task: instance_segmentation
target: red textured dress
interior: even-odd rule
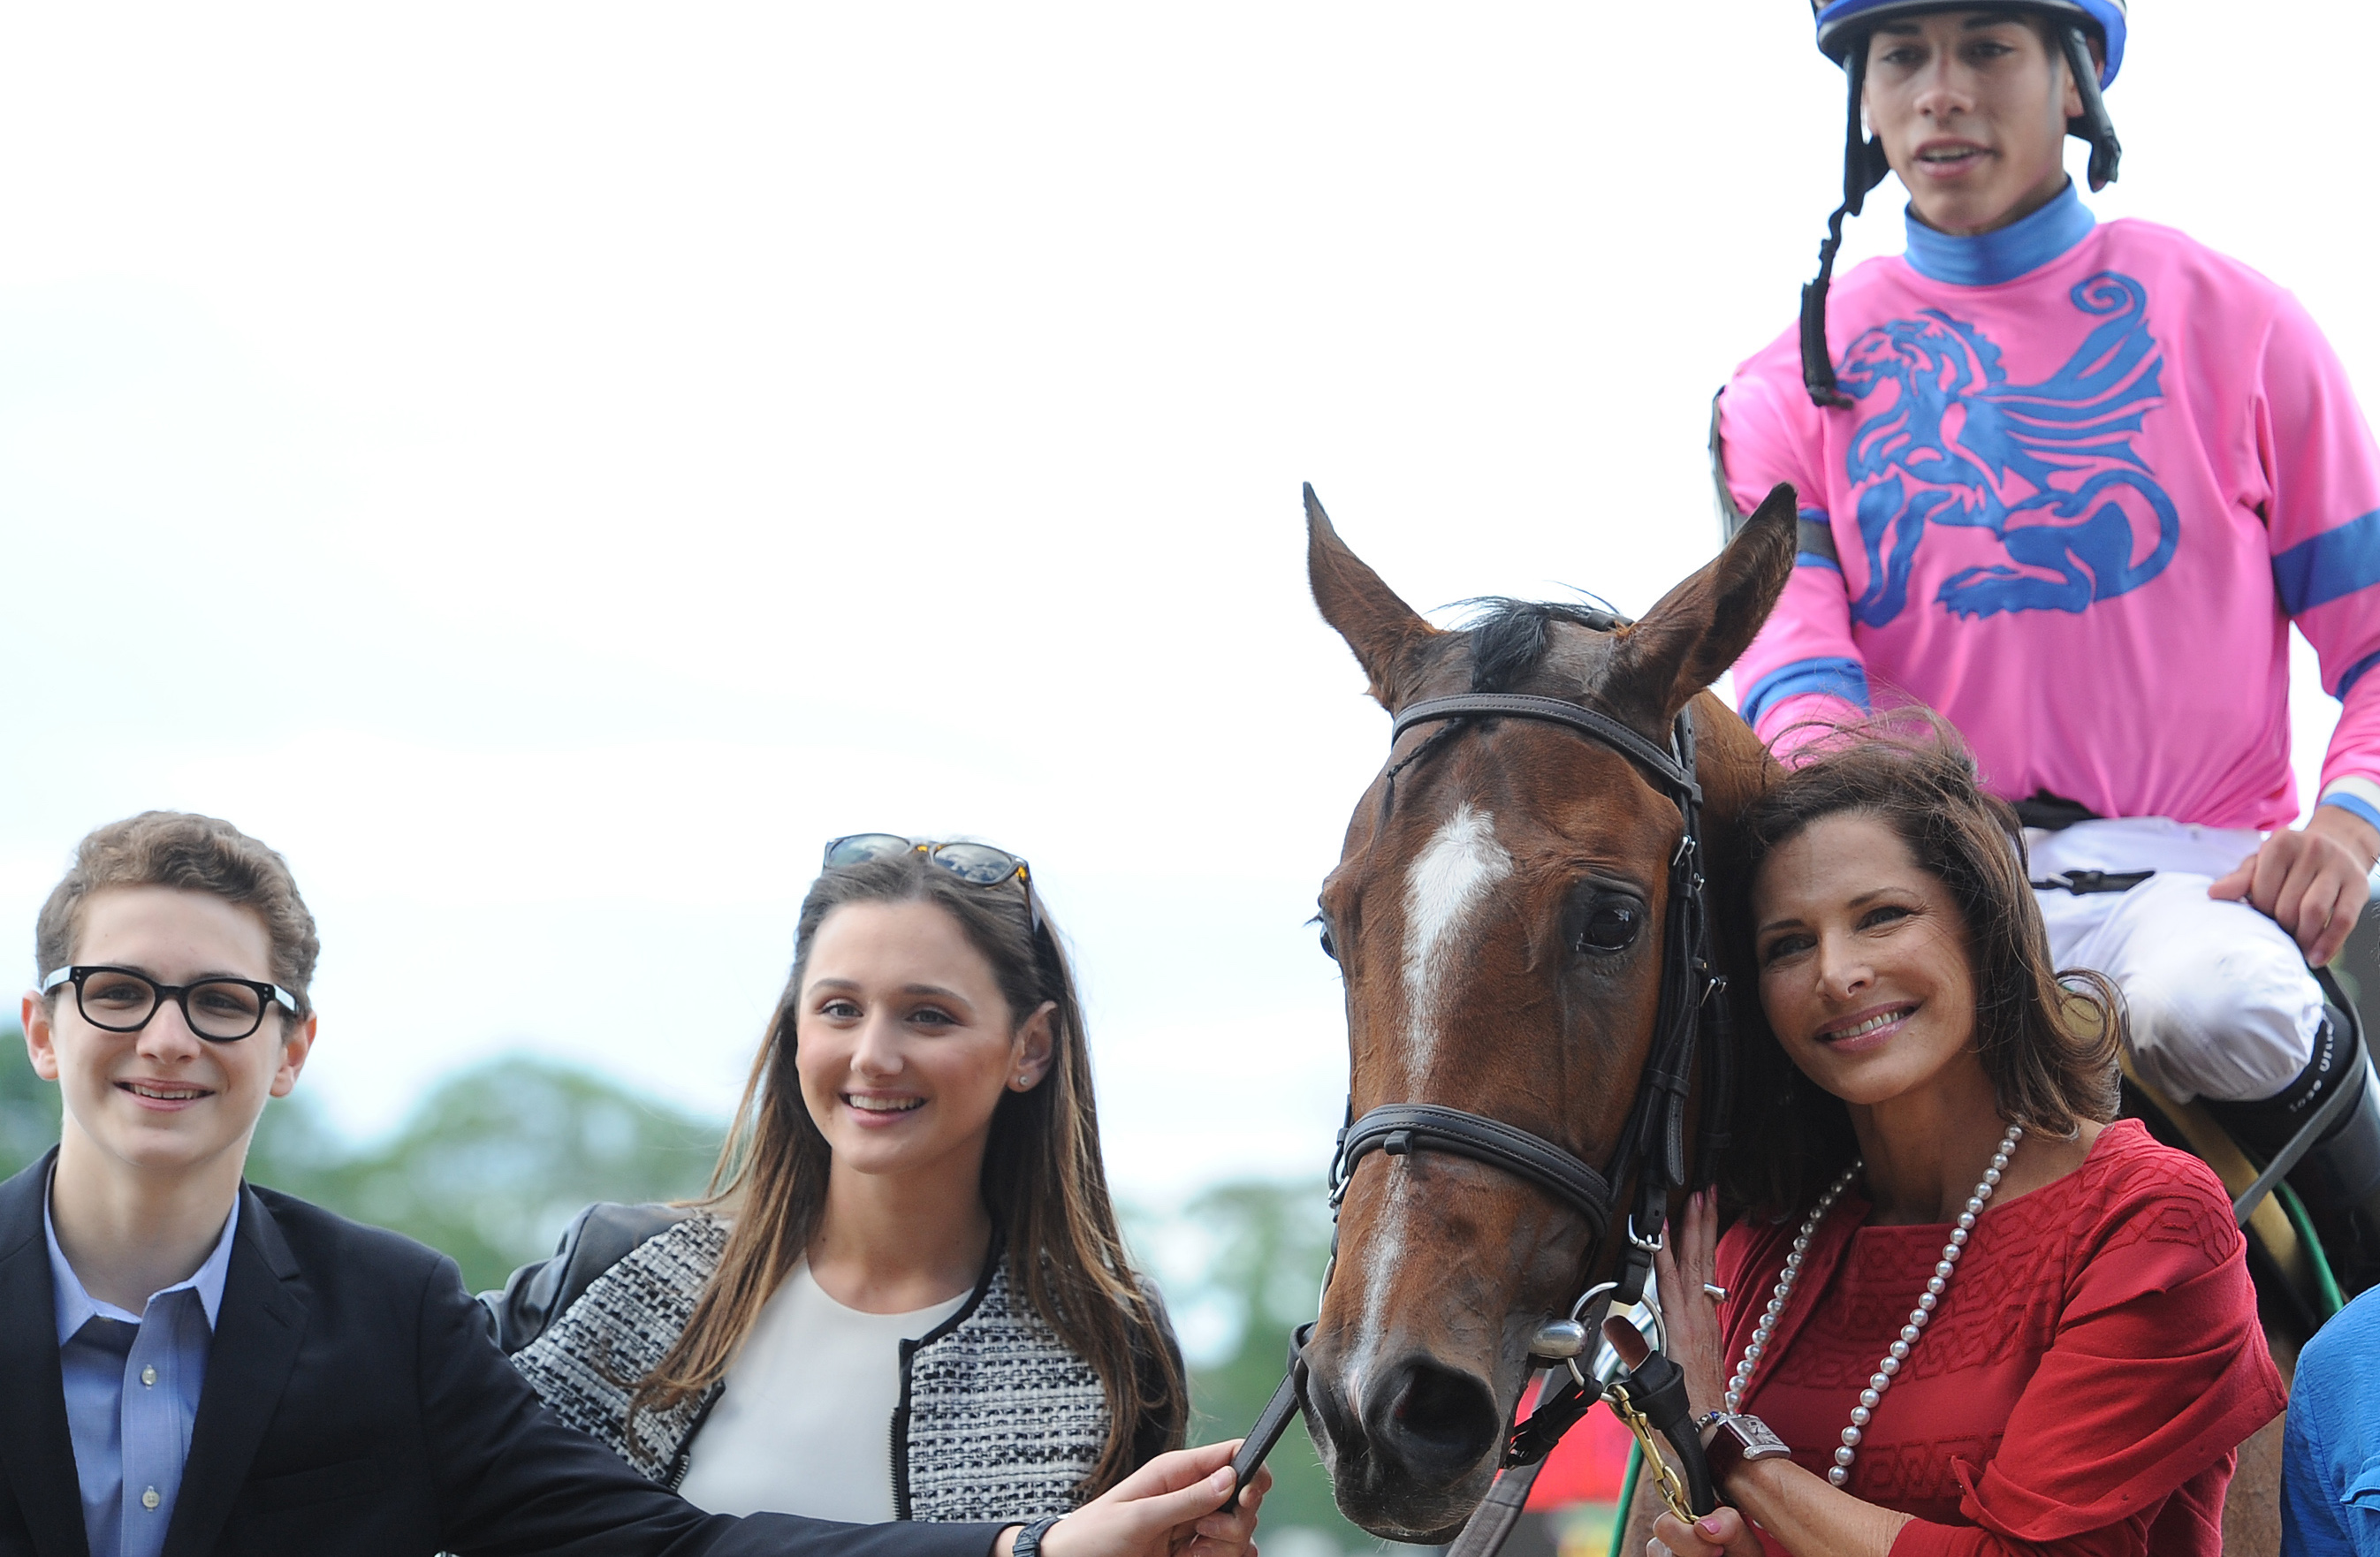
[[[1915,1516],[1894,1541],[1893,1557],[1956,1553],[2217,1555],[2223,1499],[2241,1441],[2282,1411],[2286,1399],[2258,1324],[2242,1240],[2219,1182],[2199,1161],[2156,1144],[2136,1120],[2108,1125],[2074,1174],[1986,1210],[1929,1325],[1864,1431],[1846,1490],[1861,1499]],[[1793,1448],[1795,1462],[1823,1476],[1861,1392],[1932,1275],[1949,1226],[1864,1227],[1868,1202],[1847,1190],[1818,1230],[1743,1404]],[[1781,1225],[1740,1221],[1718,1244],[1727,1371],[1731,1373],[1768,1301],[1801,1218]]]

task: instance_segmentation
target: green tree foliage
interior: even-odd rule
[[[669,1200],[701,1193],[718,1154],[721,1126],[650,1101],[598,1075],[535,1058],[511,1055],[456,1074],[424,1097],[393,1137],[358,1153],[347,1154],[300,1092],[269,1105],[250,1150],[248,1176],[354,1218],[404,1233],[455,1258],[473,1291],[498,1286],[516,1265],[548,1255],[567,1222],[590,1202]]]
[[[33,1072],[21,1031],[12,1025],[0,1028],[0,1176],[10,1175],[45,1152],[58,1139],[59,1102],[56,1087],[39,1078]]]
[[[425,1096],[393,1137],[358,1148],[342,1137],[302,1090],[267,1105],[250,1149],[247,1176],[353,1218],[401,1232],[455,1257],[474,1291],[499,1285],[515,1267],[549,1253],[568,1219],[593,1200],[646,1201],[699,1194],[717,1155],[722,1127],[638,1096],[600,1076],[540,1059],[510,1055],[457,1074]],[[47,1150],[58,1134],[58,1089],[32,1074],[20,1032],[0,1028],[0,1174],[12,1174]]]
[[[1220,1332],[1223,1344],[1192,1347],[1197,1360],[1192,1370],[1194,1442],[1237,1436],[1254,1422],[1283,1376],[1291,1332],[1314,1319],[1332,1235],[1329,1211],[1318,1185],[1241,1181],[1202,1191],[1173,1219],[1135,1219],[1135,1242],[1148,1248],[1191,1342],[1203,1331]],[[1341,1551],[1369,1550],[1378,1544],[1339,1514],[1329,1481],[1302,1421],[1293,1422],[1268,1461],[1277,1478],[1263,1513],[1268,1551],[1313,1551],[1312,1536],[1323,1537]],[[1291,1529],[1310,1533],[1304,1541],[1285,1543],[1279,1537]]]

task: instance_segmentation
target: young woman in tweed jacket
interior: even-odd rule
[[[550,1406],[645,1473],[716,1513],[785,1512],[844,1519],[965,1520],[1064,1514],[1183,1438],[1187,1393],[1164,1309],[1127,1261],[1105,1184],[1079,1004],[1067,963],[1022,860],[978,845],[925,845],[875,833],[835,842],[800,914],[792,974],[756,1062],[708,1198],[691,1207],[594,1207],[572,1225],[554,1259],[525,1268],[488,1301],[499,1340]]]

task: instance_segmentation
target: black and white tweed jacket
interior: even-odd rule
[[[928,1521],[1012,1520],[1072,1510],[1107,1441],[1110,1420],[1099,1379],[1010,1283],[1008,1256],[996,1244],[976,1289],[959,1311],[924,1337],[902,1344],[902,1393],[886,1433],[895,1516]],[[484,1294],[498,1340],[547,1404],[565,1421],[597,1437],[650,1478],[674,1490],[686,1475],[692,1441],[725,1386],[671,1410],[627,1413],[631,1391],[676,1341],[726,1244],[727,1223],[708,1212],[605,1205],[592,1208],[571,1225],[554,1259],[517,1271],[502,1294]],[[1135,1454],[1136,1463],[1165,1446],[1160,1433]]]

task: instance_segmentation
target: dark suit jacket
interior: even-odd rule
[[[183,1482],[164,1548],[165,1557],[234,1553],[422,1557],[432,1552],[738,1557],[775,1551],[810,1557],[985,1557],[1000,1526],[914,1524],[860,1527],[768,1514],[741,1521],[706,1514],[650,1483],[595,1441],[556,1421],[489,1338],[486,1313],[466,1294],[453,1261],[397,1235],[353,1223],[274,1190],[247,1187]],[[0,1186],[0,1557],[89,1557],[65,1406],[43,1221],[49,1157]]]

